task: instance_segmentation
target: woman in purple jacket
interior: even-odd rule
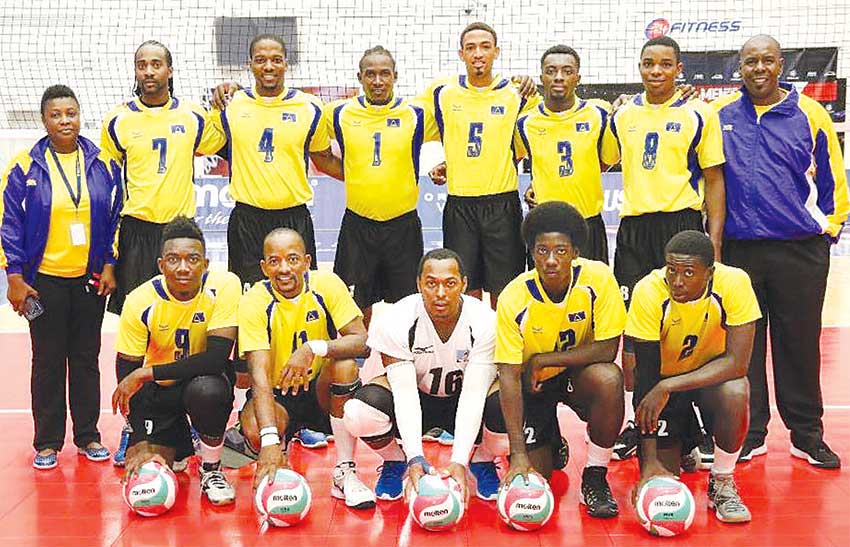
[[[97,427],[100,405],[100,377],[98,361],[105,299],[115,286],[113,244],[117,227],[121,203],[120,168],[99,159],[99,148],[80,134],[79,104],[73,91],[66,86],[54,85],[45,90],[41,103],[42,120],[47,134],[31,148],[18,154],[7,167],[0,182],[0,266],[5,268],[8,281],[8,299],[15,311],[29,319],[33,354],[31,382],[32,407],[35,429],[33,466],[38,469],[49,469],[57,466],[57,453],[63,446],[66,420],[65,387],[67,370],[70,408],[73,421],[74,441],[80,453],[93,461],[108,460],[110,453],[101,443]]]

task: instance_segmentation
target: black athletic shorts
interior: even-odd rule
[[[316,246],[312,219],[306,204],[284,209],[261,209],[242,203],[237,202],[229,218],[227,235],[228,253],[228,270],[236,274],[243,284],[252,284],[265,278],[260,268],[260,261],[263,257],[263,240],[274,228],[289,228],[298,232],[304,239],[307,252],[312,258],[311,270],[317,268]]]
[[[300,390],[296,396],[289,392],[284,393],[278,388],[273,389],[275,402],[284,408],[289,416],[289,420],[284,437],[285,444],[289,442],[300,429],[305,428],[326,433],[331,433],[329,415],[319,404],[316,393],[318,381],[318,376],[310,382],[308,391]],[[250,388],[246,394],[246,403],[253,398],[253,392]]]
[[[468,280],[468,290],[483,289],[491,293],[499,294],[507,284],[525,269],[525,248],[520,232],[522,213],[518,192],[513,192],[476,197],[448,196],[443,213],[443,236],[444,246],[457,252],[463,260]]]
[[[560,439],[560,433],[557,414],[557,407],[560,402],[569,406],[578,416],[582,421],[587,421],[587,410],[574,400],[574,392],[571,380],[571,371],[567,369],[555,376],[544,381],[540,392],[532,392],[523,385],[523,403],[525,421],[523,427],[527,450],[531,451],[544,446],[550,446],[555,441]]]
[[[160,257],[162,233],[165,224],[152,223],[128,216],[124,216],[121,220],[118,239],[118,258],[115,268],[117,286],[110,296],[107,308],[109,312],[120,314],[127,295],[134,289],[160,273],[156,261]]]
[[[592,260],[597,260],[609,264],[609,259],[608,240],[605,222],[600,214],[586,219],[588,230],[588,237],[586,243],[580,250],[580,256]]]
[[[701,443],[703,436],[702,430],[694,408],[694,404],[699,404],[702,389],[691,390],[691,391],[671,393],[667,403],[659,416],[658,427],[655,433],[647,436],[656,438],[659,448],[666,448],[681,442],[681,454],[687,454]],[[636,386],[633,400],[635,409],[649,390],[640,389]]]
[[[687,209],[675,212],[660,212],[622,218],[617,235],[614,264],[614,272],[627,306],[630,302],[631,292],[637,282],[655,269],[663,267],[666,263],[664,249],[670,238],[682,231],[689,230],[703,231],[702,212],[691,209]]]
[[[354,287],[354,300],[362,310],[381,300],[392,303],[417,291],[416,278],[418,264],[423,254],[422,226],[416,209],[388,221],[377,221],[363,217],[347,209],[341,223],[333,271],[350,287]]]
[[[130,400],[130,411],[128,419],[133,430],[130,437],[129,447],[139,442],[147,441],[152,444],[169,447],[176,449],[175,461],[181,460],[194,454],[189,421],[184,400],[184,389],[189,381],[184,381],[173,385],[164,386],[154,382],[147,382]],[[228,385],[232,387],[232,378],[225,374]],[[233,403],[232,390],[229,405]]]

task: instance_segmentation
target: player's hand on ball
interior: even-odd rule
[[[446,163],[442,162],[436,166],[429,172],[429,176],[434,184],[438,185],[442,185],[447,182],[446,167]]]
[[[665,387],[663,380],[656,385],[643,397],[635,411],[635,418],[638,429],[644,434],[652,434],[658,429],[658,420],[669,399],[670,393]]]
[[[257,460],[256,469],[253,484],[255,491],[263,479],[267,479],[270,485],[273,481],[278,469],[285,467],[287,463],[279,443],[260,448]]]
[[[169,465],[161,454],[154,452],[148,442],[144,441],[128,448],[125,463],[125,473],[122,482],[125,482],[138,473],[139,468],[146,463],[150,461],[154,461],[168,468]]]
[[[460,486],[464,499],[464,504],[468,506],[470,494],[467,484],[467,467],[457,463],[453,462],[439,472],[442,478],[452,478]]]
[[[512,454],[510,460],[510,466],[507,472],[501,482],[501,488],[511,484],[514,479],[517,475],[521,475],[527,484],[528,482],[528,474],[535,474],[543,478],[536,471],[531,464],[527,454],[521,454]]]
[[[211,105],[216,109],[221,111],[225,110],[235,92],[241,88],[237,82],[226,82],[219,84],[214,90],[211,99]]]
[[[412,463],[408,466],[406,473],[407,477],[404,486],[404,500],[410,500],[410,491],[414,491],[418,493],[419,482],[422,477],[427,474],[436,474],[436,470],[422,457],[421,461]]]
[[[309,345],[305,344],[297,349],[290,357],[286,364],[283,368],[281,376],[277,384],[284,394],[291,389],[293,395],[297,395],[301,389],[307,391],[309,387],[309,376],[311,367],[315,357]]]

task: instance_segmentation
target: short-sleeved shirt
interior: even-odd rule
[[[672,299],[665,276],[666,268],[656,269],[637,283],[633,291],[626,329],[626,335],[645,341],[661,341],[661,376],[666,377],[686,373],[697,369],[726,351],[726,335],[728,327],[742,325],[758,320],[761,316],[759,306],[748,275],[744,270],[716,263],[714,274],[704,295],[697,300],[685,303],[677,303]]]
[[[295,298],[289,299],[276,292],[269,280],[260,281],[252,286],[242,297],[239,308],[239,347],[241,354],[266,350],[271,351],[272,369],[269,379],[274,383],[280,378],[284,367],[293,352],[309,340],[329,340],[337,337],[338,330],[362,315],[342,280],[331,272],[321,270],[306,272],[302,292]],[[310,372],[310,380],[317,376],[326,359],[317,357]]]
[[[658,212],[674,212],[686,209],[702,210],[704,198],[703,169],[725,163],[723,144],[718,115],[711,106],[698,100],[691,101],[683,100],[677,91],[670,100],[660,105],[653,105],[646,102],[645,94],[639,94],[612,116],[611,128],[620,146],[624,194],[622,216],[633,216]]]
[[[88,267],[91,233],[91,207],[86,178],[83,154],[81,149],[69,154],[56,153],[57,164],[49,148],[44,155],[50,172],[51,196],[50,224],[45,245],[43,258],[38,269],[39,273],[68,278],[84,276]],[[80,225],[84,238],[82,242],[73,240],[71,232],[73,224]],[[70,190],[76,196],[78,172],[80,177],[80,190],[77,206],[71,196]],[[62,174],[70,187],[69,191]]]
[[[601,341],[618,337],[622,334],[626,320],[626,311],[618,285],[610,269],[604,263],[577,257],[572,264],[572,277],[569,290],[561,302],[552,302],[544,289],[536,270],[523,273],[509,283],[499,296],[497,307],[497,316],[495,362],[507,364],[522,365],[533,355],[540,353],[562,352],[597,340]],[[558,368],[545,368],[539,380],[544,380],[555,376],[563,370]]]
[[[394,304],[370,324],[368,345],[372,349],[390,357],[414,363],[418,386],[421,392],[438,397],[456,396],[461,392],[464,371],[471,366],[494,366],[495,314],[489,306],[480,300],[464,295],[460,317],[450,338],[445,342],[441,341],[425,308],[421,295],[417,293],[406,297]]]
[[[206,351],[208,331],[236,326],[238,305],[241,294],[241,283],[235,275],[229,272],[210,271],[204,274],[200,292],[190,301],[178,301],[168,290],[164,276],[159,275],[133,290],[127,297],[121,314],[116,343],[116,352],[132,357],[143,357],[145,367],[167,364]],[[175,382],[160,381],[164,386]]]
[[[273,97],[261,97],[255,90],[245,89],[236,92],[225,110],[213,118],[213,124],[225,134],[230,144],[230,164],[231,172],[230,193],[235,201],[263,209],[283,209],[305,204],[313,198],[313,191],[308,181],[309,153],[329,149],[330,143],[326,126],[321,122],[322,102],[316,96],[286,87],[279,96]]]
[[[181,215],[194,218],[196,206],[194,183],[194,154],[213,154],[225,146],[224,135],[209,123],[211,115],[198,105],[172,97],[163,107],[148,107],[137,98],[117,107],[106,116],[102,127],[101,146],[103,156],[124,166],[125,179],[124,200],[122,215],[130,216],[147,222],[166,223]]]
[[[531,164],[532,184],[537,202],[563,201],[575,206],[586,219],[601,214],[603,206],[601,163],[610,165],[619,162],[619,149],[609,125],[609,108],[607,104],[577,98],[573,107],[563,112],[552,112],[542,103],[528,113],[520,116],[517,125],[514,145],[518,156],[527,156]]]

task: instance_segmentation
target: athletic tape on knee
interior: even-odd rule
[[[340,383],[331,383],[329,388],[332,395],[339,396],[344,396],[349,395],[353,393],[362,386],[362,381],[358,378],[357,380],[351,383],[342,384]]]
[[[345,403],[344,408],[343,421],[346,428],[350,433],[356,437],[363,438],[366,442],[375,441],[380,441],[385,439],[391,437],[392,422],[389,416],[377,409],[358,399],[350,399]]]

